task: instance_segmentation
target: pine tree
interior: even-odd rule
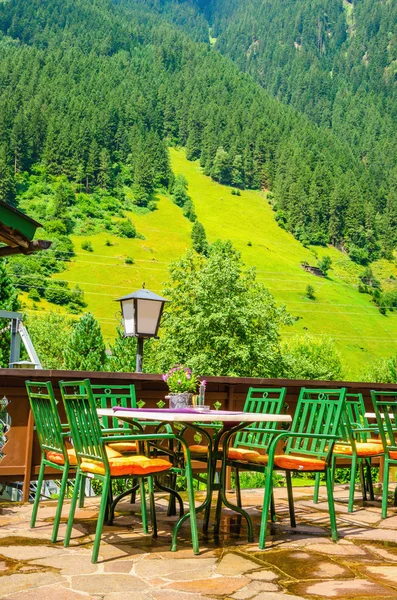
[[[101,150],[99,157],[98,183],[101,188],[106,190],[109,187],[111,179],[111,168],[109,152],[105,148]]]
[[[112,346],[111,344],[111,355],[109,359],[109,370],[117,372],[134,372],[136,367],[136,338],[132,337],[126,337],[122,328],[117,326],[117,336]]]
[[[232,166],[232,183],[233,185],[241,188],[244,187],[244,177],[243,160],[241,154],[237,154],[234,158]]]
[[[64,358],[65,368],[69,370],[103,371],[107,360],[104,342],[99,324],[91,313],[84,313],[76,325],[66,345],[64,353]]]
[[[211,177],[220,183],[228,184],[231,180],[231,169],[230,158],[228,154],[223,147],[219,147],[216,153],[213,164],[211,172]]]
[[[4,148],[0,148],[0,200],[1,200],[13,206],[16,206],[16,191],[14,177],[12,172],[7,162],[6,152]]]
[[[7,268],[5,261],[0,259],[0,310],[15,311],[19,309],[20,305],[18,299],[17,292]],[[10,351],[10,336],[8,332],[0,333],[0,366],[8,366],[8,359]],[[9,321],[4,319],[0,319],[0,330],[3,330],[9,323]]]
[[[207,255],[208,251],[208,244],[204,227],[200,222],[196,220],[193,226],[191,236],[193,249],[200,254]]]

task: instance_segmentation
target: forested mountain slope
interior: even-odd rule
[[[212,36],[216,38],[215,49],[232,58],[241,70],[249,73],[274,96],[294,107],[324,129],[331,129],[340,140],[345,142],[362,166],[359,191],[346,190],[343,178],[335,194],[310,190],[308,186],[302,185],[295,168],[294,159],[289,159],[287,169],[296,181],[292,193],[284,189],[279,190],[281,201],[276,201],[288,228],[299,236],[302,229],[312,242],[326,237],[333,243],[343,243],[355,260],[364,262],[368,256],[389,255],[396,242],[395,225],[397,218],[397,94],[397,4],[386,0],[357,0],[353,2],[344,0],[187,0],[180,3],[182,13],[194,4],[198,13],[207,17]],[[368,240],[364,234],[351,237],[342,218],[335,227],[334,214],[342,212],[351,195],[359,197],[358,203],[366,206],[359,219],[362,226],[371,231]],[[306,205],[312,201],[313,194],[322,196],[327,228],[306,218]],[[163,10],[172,20],[175,0],[162,0]],[[386,230],[388,242],[380,245],[376,242]],[[297,219],[293,209],[298,205],[303,216]],[[329,190],[327,175],[320,174]],[[186,19],[183,27],[189,27]]]
[[[279,221],[304,242],[325,243],[329,241],[344,246],[356,260],[362,261],[390,253],[394,243],[397,220],[394,216],[391,192],[380,198],[371,194],[366,166],[344,142],[273,98],[207,44],[194,42],[164,19],[160,9],[164,3],[120,2],[80,0],[47,2],[12,0],[0,6],[1,47],[3,59],[1,63],[0,122],[1,156],[17,174],[40,162],[50,174],[63,174],[90,193],[96,187],[113,191],[122,199],[120,189],[125,184],[134,186],[138,205],[147,205],[154,188],[171,183],[165,141],[186,146],[189,159],[199,158],[205,172],[223,183],[252,188],[272,187]]]

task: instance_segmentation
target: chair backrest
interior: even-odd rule
[[[35,423],[37,434],[42,452],[52,451],[63,454],[66,465],[68,462],[68,458],[62,434],[62,426],[57,407],[57,401],[54,395],[53,387],[51,382],[40,382],[26,381],[26,386],[29,400]]]
[[[370,393],[376,416],[379,433],[380,434],[385,452],[393,451],[397,451],[396,435],[397,433],[397,391],[379,391],[371,390]]]
[[[59,384],[71,433],[78,462],[84,459],[101,462],[108,468],[108,461],[101,440],[101,428],[99,418],[97,414],[95,400],[91,388],[90,382],[87,378],[86,380],[69,382],[60,380]]]
[[[288,439],[284,453],[292,453],[316,456],[327,456],[330,443],[330,436],[339,436],[341,422],[345,408],[346,388],[336,389],[315,389],[301,388],[296,409],[290,431],[296,434]],[[302,437],[298,434],[319,435],[319,438]]]
[[[287,389],[283,388],[249,388],[244,407],[244,412],[259,413],[277,415],[282,412]],[[235,440],[234,446],[247,446],[251,448],[267,448],[274,436],[279,424],[276,422],[263,421],[251,425],[245,430],[237,434]]]
[[[344,415],[341,421],[340,428],[340,436],[343,441],[351,443],[353,439],[360,442],[366,442],[371,436],[370,432],[360,432],[360,427],[367,428],[369,427],[368,421],[365,416],[366,410],[362,393],[347,393],[345,407]]]
[[[114,406],[118,406],[126,408],[137,408],[136,400],[135,387],[133,384],[129,385],[109,385],[91,384],[91,388],[97,408],[113,408]],[[102,420],[103,427],[107,428],[114,427],[122,427],[129,429],[128,423],[124,422],[120,422],[117,418],[104,416]]]

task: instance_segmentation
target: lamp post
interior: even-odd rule
[[[157,336],[164,305],[168,300],[146,289],[142,289],[130,294],[119,298],[123,320],[125,336],[130,337],[137,337],[136,372],[142,372],[143,348],[143,339]]]

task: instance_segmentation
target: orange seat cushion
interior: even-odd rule
[[[108,447],[120,453],[132,453],[137,451],[137,443],[133,441],[127,442],[119,441],[121,442],[113,442],[108,444]]]
[[[228,453],[228,458],[231,460],[240,460],[247,461],[254,457],[260,456],[260,454],[253,450],[237,447],[235,448],[229,448]],[[208,453],[208,446],[202,445],[193,445],[189,447],[192,454],[207,455]]]
[[[53,451],[47,451],[46,454],[46,459],[56,464],[63,465],[64,463],[64,457],[62,453]],[[70,465],[75,466],[77,465],[77,459],[76,454],[74,449],[73,448],[71,449],[67,449],[67,452],[69,460]]]
[[[248,449],[236,447],[237,448],[230,448],[228,451],[228,458],[231,460],[238,460],[249,461],[253,458],[260,456],[260,454],[256,451]]]
[[[208,446],[200,445],[193,445],[189,447],[191,453],[194,454],[202,454],[206,455],[208,452]]]
[[[288,470],[305,471],[324,471],[326,467],[326,462],[322,460],[309,457],[304,457],[288,455],[276,455],[274,459],[274,463],[275,467]]]
[[[397,451],[393,451],[389,452],[389,457],[393,460],[397,460]]]
[[[53,451],[47,451],[46,456],[47,460],[49,460],[57,464],[62,465],[64,464],[64,459],[63,454]],[[70,465],[75,466],[77,465],[77,459],[76,454],[74,448],[67,448],[67,452],[69,459]],[[117,451],[107,446],[105,446],[106,451],[108,459],[121,457],[123,455]]]
[[[112,476],[145,475],[149,475],[167,470],[172,467],[172,464],[167,460],[155,458],[154,459],[143,456],[137,455],[135,456],[124,456],[109,459],[110,472]],[[105,469],[103,463],[86,459],[81,464],[81,471],[105,475]]]
[[[380,443],[360,442],[356,443],[357,456],[362,457],[366,457],[383,454],[383,447]],[[336,444],[334,448],[334,454],[352,455],[353,451],[351,445],[340,445]]]
[[[257,456],[251,456],[249,457],[249,461],[250,463],[267,465],[268,463],[268,456],[266,455],[262,455],[258,454]]]

